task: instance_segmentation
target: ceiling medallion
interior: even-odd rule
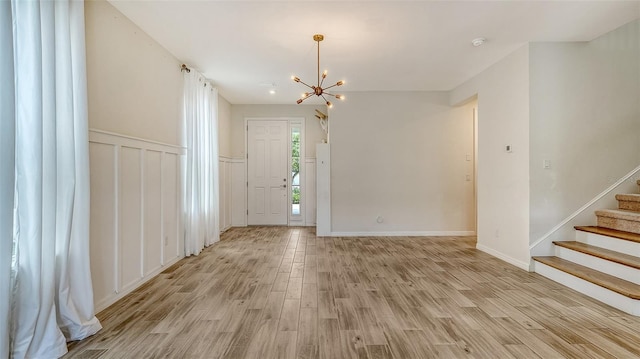
[[[292,79],[296,82],[301,83],[311,89],[311,92],[305,92],[300,99],[297,100],[297,104],[301,104],[305,100],[314,95],[318,96],[323,98],[329,108],[332,108],[332,103],[326,99],[325,95],[334,97],[337,99],[343,100],[345,96],[337,94],[333,94],[325,91],[334,87],[343,85],[345,83],[342,80],[330,86],[323,88],[322,86],[327,74],[326,69],[321,76],[320,71],[320,41],[323,41],[324,37],[322,34],[317,34],[313,36],[313,40],[317,42],[317,85],[313,86],[309,85],[302,81],[296,76],[292,76]]]

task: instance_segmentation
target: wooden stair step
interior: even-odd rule
[[[624,280],[615,277],[589,268],[554,256],[544,256],[540,257],[533,257],[534,260],[594,284],[605,288],[632,299],[640,300],[640,285]]]
[[[554,241],[553,243],[558,246],[566,248],[603,259],[640,270],[640,258],[630,255],[599,247],[576,241]]]
[[[640,194],[617,194],[615,197],[619,203],[618,207],[621,209],[635,211],[640,211]]]
[[[574,228],[579,231],[587,232],[611,237],[629,241],[640,243],[640,234],[639,234],[602,227],[594,226],[575,226]]]

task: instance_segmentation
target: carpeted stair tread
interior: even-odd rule
[[[640,234],[640,212],[617,209],[607,209],[595,211],[597,218],[597,225],[601,227],[605,227],[630,232]]]
[[[630,241],[640,243],[640,234],[639,234],[602,227],[594,226],[576,226],[575,229],[580,231],[592,233]]]
[[[625,296],[636,300],[640,300],[640,285],[624,280],[615,277],[589,268],[554,256],[547,257],[533,257],[534,260],[572,275]]]
[[[640,270],[640,258],[638,257],[618,252],[576,241],[554,241],[553,243],[558,246],[566,248],[613,262]]]
[[[594,212],[598,216],[612,218],[621,219],[629,221],[635,221],[640,222],[640,212],[626,210],[616,209],[605,209],[601,210],[598,210]]]
[[[617,194],[616,196],[616,200],[622,200],[627,201],[640,202],[640,194]]]
[[[619,204],[618,207],[619,209],[635,211],[640,211],[640,194],[617,194],[615,197]]]

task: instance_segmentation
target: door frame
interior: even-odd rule
[[[306,157],[305,150],[306,145],[305,138],[305,117],[244,117],[245,167],[246,180],[245,191],[245,207],[247,210],[245,213],[245,223],[249,224],[248,215],[249,206],[248,179],[249,160],[248,157],[248,125],[249,121],[287,121],[287,131],[288,151],[287,162],[288,166],[287,181],[288,188],[287,195],[288,210],[287,221],[288,226],[306,226],[306,176],[305,161]],[[299,177],[301,193],[300,194],[300,216],[293,216],[291,212],[291,197],[292,179],[290,173],[292,163],[291,150],[291,135],[292,125],[300,125],[300,168]]]

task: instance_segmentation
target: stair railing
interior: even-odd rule
[[[551,237],[559,231],[563,232],[568,229],[572,230],[575,225],[585,225],[585,223],[573,223],[572,221],[582,214],[589,210],[592,212],[596,209],[594,205],[599,205],[602,200],[603,202],[607,199],[606,197],[621,186],[628,185],[631,189],[632,183],[636,186],[636,175],[640,173],[640,165],[629,172],[617,181],[560,222],[529,246],[530,256],[538,256],[551,255],[553,251],[552,241],[556,239]],[[614,197],[615,193],[611,196]]]

